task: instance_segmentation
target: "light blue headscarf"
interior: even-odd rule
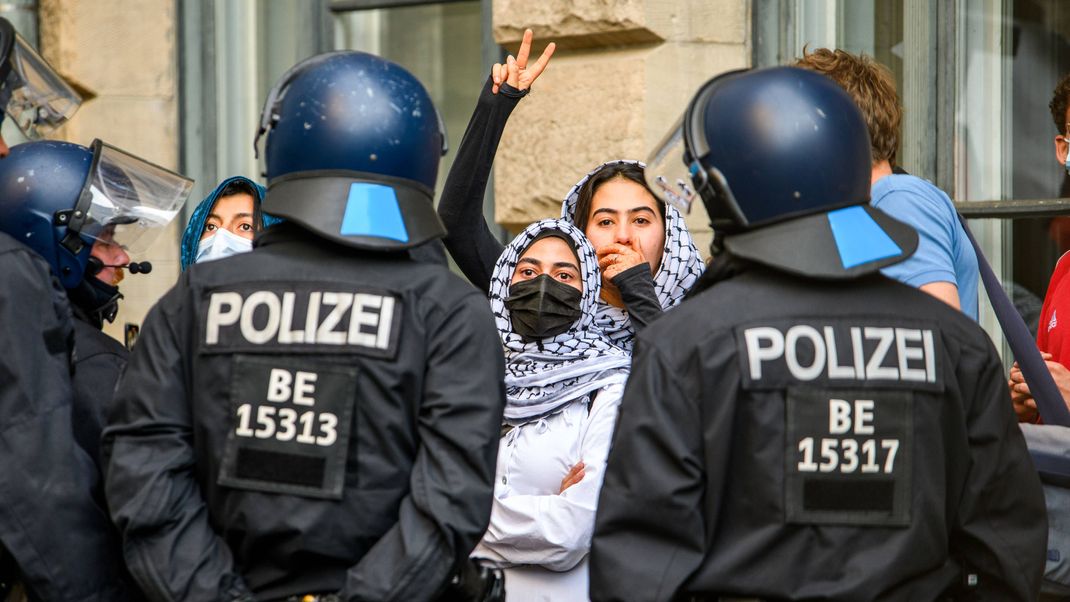
[[[266,192],[266,188],[243,176],[235,176],[226,179],[219,184],[206,198],[202,200],[193,213],[183,235],[181,245],[181,268],[183,272],[195,262],[199,243],[204,230],[206,221],[220,193],[229,185],[235,182],[242,182],[248,185],[255,191],[254,200],[254,213],[260,217],[260,228],[263,229],[283,221],[282,219],[262,212],[260,208]]]

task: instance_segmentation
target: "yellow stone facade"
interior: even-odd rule
[[[526,26],[535,30],[537,52],[549,40],[560,45],[551,65],[510,119],[495,165],[496,221],[514,231],[534,220],[558,214],[561,198],[576,181],[600,162],[618,158],[642,159],[673,123],[696,88],[714,74],[749,65],[751,52],[749,0],[494,0],[493,5],[494,40],[514,53]],[[178,169],[181,133],[179,129],[178,4],[173,0],[40,0],[38,4],[40,50],[62,75],[95,95],[56,137],[88,146],[95,136],[170,169]],[[153,274],[128,276],[120,286],[125,296],[117,319],[106,331],[120,339],[124,323],[141,324],[152,305],[175,283],[179,273],[179,237],[183,224],[174,223],[147,254],[133,258],[153,262]],[[706,217],[700,208],[687,219],[704,254],[711,239]],[[271,10],[271,2],[262,2],[257,10]]]
[[[535,220],[558,215],[561,200],[570,187],[587,172],[606,160],[624,158],[643,160],[680,115],[697,87],[718,73],[749,66],[751,53],[749,2],[743,0],[551,0],[535,3],[519,0],[496,0],[493,6],[494,40],[515,54],[525,27],[530,27],[535,35],[534,55],[550,40],[560,45],[550,65],[511,118],[497,155],[495,181],[496,221],[514,231]],[[699,206],[687,219],[702,252],[707,254],[711,236],[706,216]]]
[[[179,133],[178,128],[177,22],[175,0],[140,0],[133,2],[118,0],[41,0],[39,4],[40,49],[46,59],[65,77],[90,91],[95,97],[85,102],[69,123],[58,134],[57,138],[84,145],[97,138],[170,169],[178,170]],[[149,309],[176,281],[179,273],[178,250],[179,223],[173,225],[162,233],[149,252],[132,260],[153,262],[153,272],[147,275],[128,275],[120,287],[124,296],[117,319],[104,330],[121,341],[124,323],[141,324]]]

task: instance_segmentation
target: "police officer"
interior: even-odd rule
[[[97,140],[88,148],[72,143],[41,141],[16,145],[0,164],[0,229],[26,244],[49,261],[67,293],[75,319],[74,386],[74,429],[79,444],[97,460],[105,407],[110,400],[127,355],[125,348],[101,330],[104,321],[114,320],[121,295],[117,286],[126,268],[138,273],[152,266],[147,262],[131,263],[129,253],[145,249],[177,213],[192,188],[192,182]]]
[[[980,599],[1036,600],[1044,564],[1046,531],[1043,495],[1007,398],[1000,361],[985,333],[972,320],[932,297],[882,277],[877,271],[910,255],[918,244],[916,231],[869,206],[870,162],[866,124],[849,97],[824,76],[790,67],[722,75],[701,87],[676,130],[655,153],[647,169],[653,188],[680,205],[700,195],[718,235],[712,265],[697,294],[641,334],[599,503],[591,560],[592,600],[750,599],[933,600],[968,589]]]
[[[346,51],[315,56],[293,67],[269,94],[263,116],[269,189],[262,209],[287,220],[257,236],[253,252],[192,266],[151,311],[120,384],[103,445],[108,462],[107,495],[135,576],[149,597],[159,600],[301,599],[305,596],[349,600],[429,600],[460,570],[488,523],[499,428],[504,405],[502,352],[485,297],[437,263],[412,260],[412,251],[444,234],[431,199],[445,138],[435,109],[425,88],[402,67],[369,54]]]
[[[45,188],[56,179],[78,178],[79,189],[87,178],[88,163],[78,175],[63,172],[72,165],[46,165],[53,170],[23,173],[16,191],[13,182],[0,183],[0,349],[0,458],[0,598],[26,596],[32,600],[136,600],[137,591],[125,582],[119,544],[100,495],[100,478],[90,454],[77,444],[71,421],[79,425],[71,381],[76,341],[66,289],[89,255],[90,238],[103,229],[100,219],[121,215],[113,209],[105,215],[96,212],[90,220],[86,206],[76,222],[85,228],[85,240],[66,221],[74,211],[74,198],[51,200],[68,203],[59,211],[25,193],[35,188]],[[0,19],[0,119],[9,118],[31,139],[63,124],[77,109],[80,99],[4,19]],[[60,255],[61,240],[86,247],[81,255]],[[0,162],[1,169],[13,168],[21,159],[9,157]],[[0,138],[0,157],[12,152]],[[17,156],[25,149],[15,146]]]
[[[32,249],[0,231],[0,349],[0,435],[0,557],[0,599],[7,599],[8,591],[21,589],[32,600],[65,600],[106,601],[131,599],[134,591],[125,586],[119,544],[102,501],[95,496],[100,478],[89,455],[77,445],[72,434],[71,356],[73,351],[73,327],[68,301],[48,262]]]

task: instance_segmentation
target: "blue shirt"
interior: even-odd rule
[[[926,180],[910,175],[893,174],[879,179],[871,189],[871,204],[897,219],[914,227],[919,232],[919,244],[916,253],[904,261],[883,269],[882,274],[916,288],[934,282],[949,282],[957,286],[962,311],[974,320],[978,320],[978,263],[974,250],[959,221],[952,202],[945,193]]]

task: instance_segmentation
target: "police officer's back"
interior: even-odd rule
[[[192,267],[151,312],[120,387],[104,442],[110,461],[107,493],[137,580],[154,599],[233,599],[252,594],[264,600],[339,592],[344,600],[427,600],[439,593],[481,536],[489,517],[498,431],[504,404],[502,352],[485,297],[438,264],[412,260],[411,249],[443,235],[430,201],[444,134],[424,87],[399,66],[363,53],[343,52],[314,57],[292,69],[270,95],[265,110],[269,188],[263,209],[288,220],[258,236],[254,252]]]
[[[942,302],[880,276],[878,269],[908,256],[918,244],[915,231],[868,206],[869,147],[862,118],[845,93],[820,75],[785,68],[722,76],[703,86],[685,115],[679,142],[687,148],[684,181],[693,183],[722,237],[715,244],[715,259],[697,294],[641,334],[599,505],[591,562],[591,593],[594,600],[714,599],[735,596],[767,599],[934,600],[966,583],[985,599],[1035,599],[1044,563],[1046,526],[1041,488],[1010,410],[998,356],[981,328]],[[652,178],[666,174],[657,157],[679,160],[685,150],[662,148],[647,170]],[[686,200],[689,191],[676,189],[670,200]],[[806,156],[807,170],[794,165]]]

